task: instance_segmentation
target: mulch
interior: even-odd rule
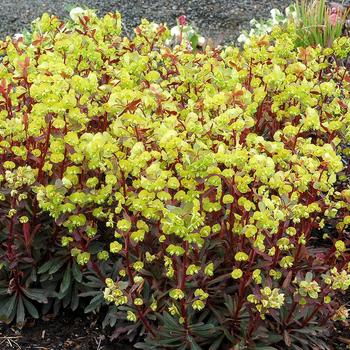
[[[88,7],[97,10],[100,16],[109,11],[118,11],[122,14],[124,33],[130,35],[143,17],[158,23],[166,23],[170,26],[176,25],[176,19],[181,15],[186,15],[189,22],[197,27],[200,33],[206,37],[212,39],[214,43],[231,42],[236,40],[242,29],[248,29],[250,20],[256,17],[260,19],[270,17],[270,9],[275,8],[282,10],[289,5],[290,0],[178,0],[174,1],[164,0],[1,0],[0,23],[0,40],[7,35],[12,35],[30,28],[30,23],[44,12],[54,14],[64,19],[68,17],[69,11],[73,6]]]
[[[34,322],[30,322],[21,330],[13,326],[0,325],[0,349],[3,350],[133,350],[132,346],[124,343],[112,342],[109,339],[110,330],[103,330],[101,327],[101,320],[95,315],[85,315],[68,313],[64,313],[56,318],[47,318]],[[334,350],[343,350],[350,349],[350,324],[337,322],[333,335],[333,340],[330,340]]]
[[[51,319],[47,317],[43,320],[30,322],[21,330],[13,326],[0,325],[0,349],[3,350],[129,350],[133,348],[129,345],[125,344],[111,343],[108,337],[108,331],[101,328],[101,323],[96,315],[84,315],[68,313],[64,313],[55,319]]]

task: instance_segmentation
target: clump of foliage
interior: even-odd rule
[[[346,19],[348,14],[348,10],[343,10],[339,7],[328,8],[326,0],[297,0],[295,5],[298,19],[297,22],[298,44],[301,46],[321,45],[324,47],[331,46],[334,40],[341,37]]]
[[[91,298],[86,312],[96,311],[108,302],[104,324],[116,325],[115,336],[139,341],[137,348],[219,349],[231,346],[235,349],[330,349],[323,339],[334,322],[347,319],[347,309],[338,296],[350,287],[349,240],[350,209],[349,165],[350,117],[349,72],[331,57],[346,57],[350,51],[350,38],[335,39],[332,48],[312,47],[298,48],[295,27],[275,28],[271,35],[252,40],[242,51],[232,47],[194,51],[183,45],[171,49],[164,44],[171,37],[168,28],[144,21],[136,28],[134,38],[121,38],[121,18],[117,12],[99,19],[92,11],[77,16],[74,22],[64,23],[54,16],[44,15],[35,25],[30,39],[7,40],[1,43],[0,88],[0,186],[2,283],[0,313],[4,319],[24,322],[25,310],[33,317],[39,317],[37,302],[42,302],[45,308],[78,307],[81,298]]]
[[[324,0],[298,0],[285,9],[284,14],[279,10],[275,8],[271,10],[271,18],[264,20],[260,20],[254,19],[249,22],[251,27],[249,31],[244,30],[237,39],[238,43],[245,43],[250,41],[252,37],[257,37],[271,33],[275,26],[287,26],[293,23],[296,27],[297,39],[296,46],[303,47],[318,45],[325,47],[330,47],[334,41],[342,36],[344,31],[347,17],[350,11],[341,5],[333,3],[329,4]]]

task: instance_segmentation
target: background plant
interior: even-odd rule
[[[342,35],[344,25],[348,14],[348,10],[343,10],[339,7],[328,8],[326,0],[296,0],[296,9],[298,21],[297,23],[298,43],[301,46],[321,45],[324,47],[331,46],[334,40],[338,38]]]
[[[349,244],[349,141],[350,137],[349,90],[350,77],[346,67],[336,64],[335,58],[347,56],[350,51],[350,39],[336,39],[331,48],[296,46],[297,32],[294,26],[276,27],[270,35],[254,39],[241,51],[237,48],[193,50],[182,44],[170,49],[165,44],[171,35],[166,27],[143,21],[135,30],[134,38],[122,38],[120,13],[109,14],[100,19],[91,11],[83,11],[67,23],[46,14],[36,22],[29,43],[20,38],[3,42],[0,74],[1,226],[3,268],[0,313],[8,321],[24,321],[24,306],[32,317],[39,317],[37,298],[46,308],[77,307],[83,298],[90,298],[86,312],[99,311],[108,303],[104,324],[115,325],[114,338],[127,338],[139,348],[216,349],[232,346],[237,349],[331,348],[325,336],[333,323],[347,318],[347,309],[339,297],[350,287]]]
[[[279,9],[275,8],[270,10],[271,16],[269,19],[262,20],[252,19],[250,22],[250,30],[244,30],[237,39],[237,43],[244,43],[249,42],[251,37],[258,36],[262,36],[268,34],[270,34],[275,26],[282,26],[287,25],[288,22],[296,20],[297,14],[294,3],[287,7],[283,14]]]
[[[187,48],[191,48],[195,50],[204,46],[206,41],[204,37],[200,35],[197,29],[193,25],[188,23],[186,16],[182,15],[177,20],[177,25],[170,29],[171,38],[166,41],[166,45],[171,46],[184,44]]]
[[[238,43],[244,43],[249,41],[254,36],[262,36],[271,33],[275,26],[288,26],[289,23],[295,23],[297,31],[296,45],[300,47],[304,47],[316,45],[320,45],[324,47],[331,46],[334,40],[342,36],[348,13],[348,9],[340,4],[332,3],[328,3],[324,0],[318,0],[314,1],[308,0],[298,0],[285,9],[285,14],[281,13],[278,9],[271,9],[271,18],[264,20],[253,19],[250,23],[251,27],[249,31],[243,31],[237,39]]]

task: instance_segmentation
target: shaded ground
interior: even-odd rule
[[[78,5],[98,9],[100,14],[110,11],[120,11],[123,17],[126,29],[130,33],[135,26],[139,23],[141,18],[147,18],[159,22],[166,22],[170,25],[175,25],[177,17],[183,14],[187,15],[189,21],[195,23],[203,35],[210,37],[217,42],[227,42],[235,40],[238,36],[242,28],[247,28],[251,19],[255,17],[261,18],[270,16],[270,10],[275,7],[282,9],[289,5],[290,0],[178,0],[174,1],[166,0],[0,0],[0,38],[21,31],[26,28],[30,28],[30,22],[45,12],[54,13],[62,18],[68,15],[70,8]]]
[[[50,321],[38,321],[37,323],[29,324],[21,331],[14,327],[0,326],[0,349],[3,350],[130,350],[134,349],[131,345],[112,343],[108,341],[108,332],[101,329],[101,322],[93,315],[88,316],[82,315],[63,314],[59,317]],[[348,324],[337,323],[337,328],[333,333],[333,341],[330,340],[335,350],[344,350],[349,349],[350,343],[350,329]]]
[[[21,331],[14,327],[0,326],[0,349],[3,350],[129,350],[133,348],[124,344],[111,344],[108,340],[108,336],[101,328],[100,323],[95,316],[77,315],[66,314],[61,316],[56,319],[49,321],[38,321],[37,323],[29,324]]]

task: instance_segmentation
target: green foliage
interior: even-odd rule
[[[291,4],[291,5],[287,7],[283,14],[279,9],[275,8],[270,10],[271,17],[267,19],[262,20],[252,19],[250,22],[250,31],[243,30],[237,40],[238,43],[244,43],[249,42],[251,37],[258,36],[262,36],[271,33],[275,26],[283,26],[288,24],[288,22],[293,22],[297,19],[297,15],[295,7],[295,4]]]
[[[297,30],[298,36],[298,44],[303,47],[320,44],[324,47],[331,46],[334,41],[342,35],[343,28],[348,12],[348,11],[341,12],[339,8],[334,8],[332,14],[332,10],[328,8],[326,0],[296,0],[296,9],[298,20]]]
[[[170,34],[167,28],[143,20],[132,39],[121,37],[121,19],[118,13],[99,18],[91,11],[85,11],[66,24],[46,14],[36,22],[29,42],[7,39],[0,47],[3,57],[0,69],[0,205],[1,215],[0,228],[2,275],[0,315],[9,322],[15,318],[23,324],[25,310],[33,317],[39,317],[36,300],[45,304],[41,312],[84,306],[87,313],[106,309],[105,325],[115,326],[113,337],[138,341],[137,348],[218,349],[228,347],[236,349],[296,349],[329,348],[322,340],[333,321],[346,319],[347,310],[338,296],[350,287],[349,242],[350,209],[349,164],[350,118],[349,71],[335,62],[350,53],[350,38],[336,40],[333,48],[312,47],[298,48],[296,27],[275,28],[271,35],[254,39],[241,50],[234,48],[194,51],[181,44],[171,49],[165,45]]]

